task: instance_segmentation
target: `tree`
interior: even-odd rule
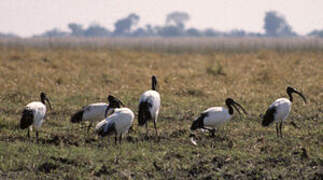
[[[195,37],[200,36],[201,36],[202,33],[197,29],[195,28],[191,28],[187,30],[186,33],[188,36],[197,36]]]
[[[11,33],[1,33],[0,31],[0,38],[19,38],[19,36],[15,34]]]
[[[70,23],[69,22],[68,27],[71,31],[72,32],[71,35],[74,36],[82,36],[84,35],[84,31],[82,25],[80,24],[74,23]]]
[[[223,34],[221,32],[211,29],[213,28],[209,28],[204,31],[204,35],[210,37],[220,36]]]
[[[183,35],[183,33],[182,29],[181,29],[176,26],[165,26],[160,28],[159,27],[158,33],[160,36],[169,37],[174,37]]]
[[[60,30],[56,28],[46,31],[43,33],[39,35],[33,37],[51,37],[49,38],[56,37],[64,37],[68,36],[68,33]]]
[[[190,19],[190,15],[189,17],[188,13],[184,12],[180,12],[174,11],[176,12],[173,12],[167,15],[166,20],[166,25],[171,26],[175,26],[181,29],[184,29],[185,27],[185,23]]]
[[[133,14],[130,14],[125,18],[119,20],[114,24],[115,28],[114,34],[117,35],[125,35],[130,33],[132,27],[134,27],[139,22],[140,18],[137,14],[131,13]]]
[[[242,37],[246,36],[247,33],[243,30],[235,29],[233,30],[231,30],[228,34],[227,32],[226,36],[233,37]]]
[[[101,26],[97,24],[93,24],[87,28],[84,32],[84,36],[91,37],[102,37],[109,36],[110,34],[110,32],[108,30]]]
[[[323,37],[323,30],[314,30],[308,34],[309,36],[322,37]]]
[[[282,36],[295,36],[296,34],[297,33],[293,32],[291,27],[287,22],[283,16],[278,14],[276,11],[269,11],[268,13],[267,11],[264,20],[264,26],[265,32],[267,36],[275,37]]]

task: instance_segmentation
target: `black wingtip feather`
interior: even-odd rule
[[[190,129],[193,131],[194,130],[199,129],[197,128],[202,128],[204,127],[204,123],[203,121],[204,119],[207,115],[207,113],[203,113],[195,120],[194,120],[192,124]]]
[[[108,123],[104,125],[97,131],[99,132],[97,132],[99,136],[104,137],[111,134],[116,132],[115,123]],[[105,126],[108,126],[106,129]]]
[[[72,115],[71,120],[72,123],[80,123],[82,121],[82,117],[83,117],[84,110],[81,110]]]
[[[147,102],[141,102],[139,105],[138,121],[139,126],[143,126],[148,120],[152,119],[149,109],[151,106],[151,104]]]
[[[22,115],[22,117],[20,121],[20,127],[21,129],[25,129],[32,125],[33,121],[33,116],[34,118],[33,111],[29,109],[24,109]]]
[[[263,117],[262,126],[266,127],[267,126],[271,125],[270,124],[274,122],[274,115],[276,111],[276,108],[271,108],[267,109],[267,110],[264,116]]]

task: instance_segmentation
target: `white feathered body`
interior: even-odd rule
[[[105,133],[108,129],[109,125],[113,124],[114,122],[116,132],[118,136],[127,133],[133,122],[134,118],[134,113],[128,108],[116,108],[112,114],[102,121],[96,125],[96,128],[95,128],[97,132],[103,129],[103,130]]]
[[[31,125],[37,129],[39,129],[44,121],[44,120],[46,113],[46,106],[41,102],[35,101],[30,103],[25,106],[26,109],[29,109],[33,111],[33,116],[34,116],[33,120],[33,124]]]
[[[105,118],[105,112],[108,106],[108,104],[106,103],[93,103],[83,108],[84,112],[83,113],[82,121],[97,121],[101,120]]]
[[[274,114],[274,121],[277,123],[281,121],[285,121],[288,116],[290,112],[292,103],[291,103],[289,99],[285,98],[279,98],[270,105],[269,108],[275,108],[276,110],[276,112]]]
[[[222,125],[230,120],[232,116],[229,113],[228,109],[221,107],[211,107],[204,111],[203,113],[207,113],[207,115],[204,119],[203,122],[205,127],[212,127],[212,128],[221,126]]]
[[[149,90],[145,92],[141,95],[139,102],[139,104],[143,102],[147,102],[152,105],[149,109],[149,111],[151,115],[152,118],[157,121],[158,113],[159,115],[160,105],[160,95],[157,91],[153,90]]]

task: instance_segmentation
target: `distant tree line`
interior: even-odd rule
[[[264,26],[265,34],[260,33],[248,32],[241,29],[235,29],[228,32],[223,32],[210,28],[202,30],[195,28],[186,28],[186,24],[190,19],[189,13],[183,12],[179,12],[175,11],[167,15],[165,23],[163,26],[155,26],[148,24],[143,27],[136,27],[140,20],[140,16],[134,13],[130,14],[126,17],[117,20],[114,24],[114,32],[98,24],[93,24],[86,28],[82,25],[77,23],[72,23],[68,24],[69,32],[62,31],[55,28],[33,37],[157,37],[228,37],[294,37],[298,35],[287,22],[284,16],[275,11],[270,11],[266,12],[264,20]],[[323,30],[314,30],[306,35],[311,36],[323,37]],[[0,34],[0,37],[8,36],[12,37],[16,37],[14,34]]]

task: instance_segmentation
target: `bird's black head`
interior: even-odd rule
[[[295,93],[302,97],[303,101],[304,99],[305,105],[307,101],[306,100],[305,96],[300,92],[296,90],[296,89],[289,86],[288,86],[286,90],[288,95],[289,95],[291,103],[293,100],[292,93]]]
[[[105,117],[109,116],[107,115],[113,113],[115,108],[120,108],[125,105],[117,98],[111,95],[109,95],[107,99],[108,99],[109,104],[105,112]]]
[[[231,98],[227,98],[225,101],[226,105],[228,106],[234,104],[234,100]]]
[[[157,87],[158,83],[157,85],[157,79],[155,75],[153,75],[152,78],[152,90],[156,90],[157,92]]]
[[[41,101],[44,105],[46,100],[47,101],[50,109],[52,109],[51,104],[46,94],[47,93],[41,92],[40,95]]]
[[[236,109],[239,114],[241,114],[239,110],[239,107],[246,115],[248,114],[244,108],[238,103],[236,102],[231,98],[227,98],[225,101],[226,104],[229,108],[229,113],[232,114],[233,114],[233,109],[230,107],[232,106]]]
[[[117,98],[111,95],[109,95],[107,99],[108,99],[109,105],[110,106],[116,108],[121,108],[119,107],[124,106],[124,104]]]
[[[297,92],[295,91],[297,90],[292,87],[288,86],[286,90],[287,94],[291,94],[295,92]]]
[[[40,96],[41,100],[45,100],[47,98],[46,93],[42,92],[41,91]]]

